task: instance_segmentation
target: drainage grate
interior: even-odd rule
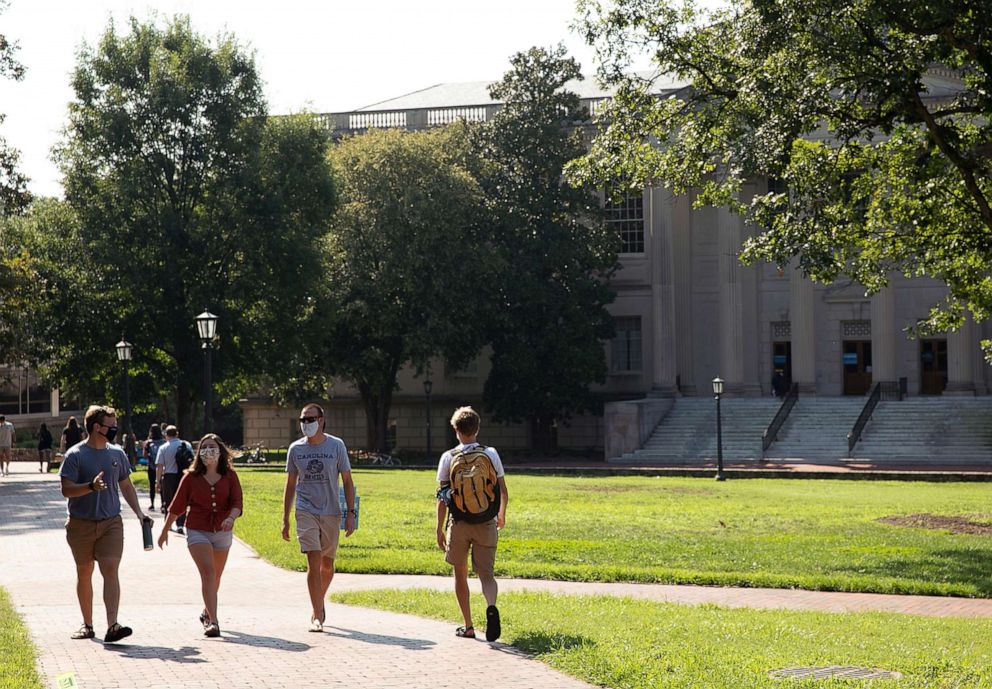
[[[794,667],[771,671],[768,675],[773,679],[779,680],[786,679],[853,679],[862,680],[885,679],[899,679],[903,676],[899,672],[877,669],[852,666],[824,666],[822,667]]]

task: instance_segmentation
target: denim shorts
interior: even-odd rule
[[[188,547],[192,545],[203,544],[210,544],[214,550],[227,550],[231,548],[233,541],[233,531],[207,531],[188,528],[186,538]]]

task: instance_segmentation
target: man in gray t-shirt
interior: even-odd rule
[[[347,450],[342,439],[324,433],[324,419],[322,407],[309,403],[301,412],[300,423],[304,437],[294,442],[288,450],[287,457],[282,536],[284,540],[290,541],[289,512],[294,503],[298,538],[301,550],[307,557],[307,581],[312,607],[310,631],[322,632],[325,619],[324,603],[334,572],[334,560],[338,543],[342,516],[339,504],[339,477],[344,490],[347,512],[345,516],[345,535],[349,537],[355,528],[355,492]]]
[[[66,452],[60,471],[62,495],[68,499],[66,529],[66,537],[76,565],[77,579],[77,595],[83,618],[83,625],[70,636],[74,639],[90,639],[94,637],[92,613],[93,603],[92,579],[94,564],[98,564],[104,581],[103,594],[108,626],[104,641],[115,642],[132,634],[131,628],[120,625],[117,618],[120,593],[118,570],[123,551],[124,536],[120,500],[121,494],[139,519],[151,522],[141,511],[135,489],[129,478],[131,468],[127,456],[120,446],[113,444],[117,431],[116,413],[112,408],[93,405],[87,410],[84,422],[89,437]]]

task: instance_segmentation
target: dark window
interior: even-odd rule
[[[641,321],[640,317],[621,317],[614,319],[616,334],[611,344],[611,357],[612,371],[617,372],[642,371],[642,350]]]
[[[617,198],[611,197],[611,192],[607,190],[604,208],[607,225],[613,228],[617,233],[620,239],[620,253],[644,253],[644,213],[643,194],[639,192],[626,194]]]

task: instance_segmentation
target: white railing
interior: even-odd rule
[[[427,110],[427,126],[443,126],[459,120],[467,122],[485,122],[487,119],[487,108],[484,106],[477,106],[473,107],[456,107],[433,109]]]
[[[356,130],[374,128],[405,128],[407,124],[407,114],[404,110],[394,112],[383,112],[353,113],[348,116],[348,129]]]

